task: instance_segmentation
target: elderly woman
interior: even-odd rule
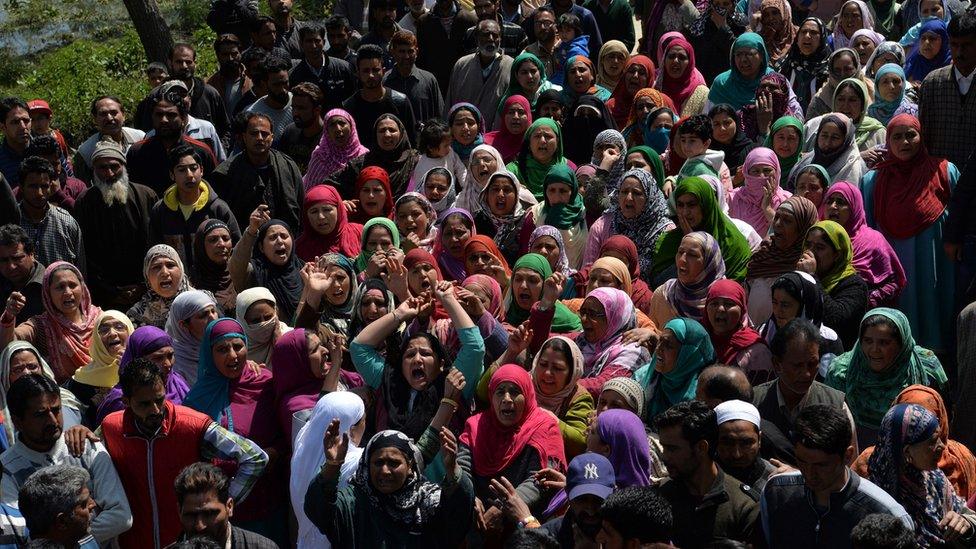
[[[868,97],[873,99],[873,82],[861,74],[861,67],[858,55],[855,51],[849,48],[837,49],[831,53],[827,63],[828,71],[827,81],[818,89],[811,99],[806,111],[807,120],[821,116],[832,111],[834,94],[838,85],[846,79],[853,78],[861,80],[868,89]]]
[[[710,335],[715,350],[716,360],[720,363],[738,367],[745,371],[753,385],[758,385],[775,377],[773,373],[772,356],[766,342],[752,326],[747,307],[745,291],[739,283],[729,280],[718,280],[710,286],[705,302],[705,314],[701,322]]]
[[[805,153],[792,169],[789,178],[793,188],[799,173],[811,164],[817,164],[825,169],[830,180],[858,181],[868,170],[856,143],[856,128],[849,117],[841,113],[831,113],[821,117],[812,137],[812,152]]]
[[[272,367],[270,355],[275,343],[279,337],[293,329],[278,318],[275,298],[267,288],[255,287],[238,294],[235,312],[237,319],[241,324],[248,341],[248,355],[249,359],[268,368]]]
[[[677,277],[669,280],[659,286],[655,291],[651,300],[651,318],[656,326],[662,326],[675,317],[685,317],[700,321],[704,314],[705,299],[709,288],[713,282],[725,277],[725,264],[717,241],[706,232],[696,231],[684,236],[674,259],[677,269]]]
[[[883,145],[885,141],[886,131],[884,126],[877,120],[867,114],[870,100],[865,84],[859,78],[848,78],[839,83],[834,92],[833,101],[833,112],[844,115],[851,120],[855,128],[855,142],[864,159],[872,160],[873,156],[869,154],[871,150]],[[805,133],[808,137],[804,149],[809,150],[813,148],[818,129],[823,119],[829,115],[825,115],[808,120],[805,127]]]
[[[635,343],[626,343],[623,338],[624,332],[634,327],[635,311],[630,296],[623,291],[612,287],[601,287],[590,291],[580,308],[580,317],[582,321],[582,333],[576,339],[584,358],[584,369],[583,378],[580,382],[594,398],[598,397],[604,383],[608,380],[618,376],[631,377],[633,371],[646,362],[649,354],[645,348]]]
[[[828,60],[831,54],[831,50],[827,38],[828,29],[822,21],[815,17],[807,17],[801,22],[789,52],[779,67],[779,71],[789,82],[799,104],[805,107],[810,104],[811,99],[820,87],[826,83],[829,71]]]
[[[732,190],[729,196],[729,215],[734,218],[743,220],[750,224],[759,235],[767,235],[776,210],[791,194],[779,187],[780,169],[777,154],[769,148],[759,147],[752,150],[747,156],[742,170],[745,181],[743,186]]]
[[[101,313],[95,321],[95,337],[92,338],[90,348],[91,362],[77,371],[65,386],[85,405],[84,425],[95,426],[96,410],[110,390],[118,384],[119,361],[125,351],[128,340],[134,329],[133,325],[127,316],[119,311],[109,310]]]
[[[235,247],[230,259],[229,268],[235,288],[238,292],[257,286],[268,288],[275,296],[279,310],[279,316],[290,321],[294,318],[303,289],[300,271],[304,263],[295,252],[294,239],[287,225],[283,221],[271,219],[267,206],[261,205],[251,214],[248,227],[244,230],[241,240]]]
[[[303,178],[304,187],[306,191],[315,185],[323,183],[327,177],[344,168],[352,159],[365,155],[369,150],[360,143],[354,118],[347,112],[341,109],[331,109],[324,117],[325,129],[322,133],[320,141],[312,153],[307,170]]]
[[[886,126],[895,115],[902,114],[909,114],[918,117],[918,105],[909,98],[906,92],[910,86],[908,82],[904,71],[901,66],[893,63],[887,63],[879,68],[874,77],[875,87],[875,100],[868,108],[868,114]]]
[[[861,0],[849,0],[841,6],[836,25],[830,40],[831,45],[834,50],[851,47],[854,33],[862,29],[874,29],[874,23],[871,11],[867,4]]]
[[[674,405],[695,398],[699,373],[716,360],[715,352],[705,328],[695,320],[680,317],[671,320],[663,326],[662,332],[652,361],[635,372],[635,380],[642,386],[647,397],[644,420],[650,423],[658,415]]]
[[[166,324],[166,332],[171,337],[175,355],[173,369],[181,375],[191,386],[196,382],[200,347],[200,343],[209,322],[219,317],[217,310],[217,304],[211,295],[202,291],[193,290],[181,293],[173,303]]]
[[[914,84],[918,85],[933,71],[949,65],[953,59],[949,47],[949,37],[946,23],[939,20],[924,22],[920,29],[918,41],[905,63],[905,71],[907,79]]]
[[[870,29],[860,29],[853,34],[850,47],[857,52],[862,67],[866,67],[868,62],[876,49],[884,40],[884,36]]]
[[[653,84],[656,71],[652,60],[643,55],[634,55],[625,67],[623,76],[619,79],[607,104],[615,123],[619,129],[625,126],[634,103],[637,92]]]
[[[763,37],[750,31],[738,37],[735,41],[730,54],[731,68],[727,71],[717,76],[710,87],[708,99],[704,110],[710,110],[712,106],[725,103],[737,110],[753,102],[761,78],[774,71],[769,66],[769,59]]]
[[[151,325],[158,327],[164,326],[169,308],[173,300],[179,293],[190,289],[189,279],[184,269],[183,263],[176,250],[166,244],[160,244],[148,249],[144,261],[143,272],[147,290],[140,300],[128,310],[126,314],[136,326]]]

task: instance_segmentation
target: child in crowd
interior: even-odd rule
[[[554,51],[555,66],[553,75],[549,78],[552,83],[561,86],[565,84],[565,66],[571,58],[580,55],[589,58],[589,35],[584,34],[581,19],[572,13],[567,13],[560,16],[557,22],[558,33],[560,42]]]
[[[426,195],[425,190],[426,176],[429,171],[437,167],[447,168],[453,175],[455,181],[464,181],[466,177],[466,167],[457,154],[451,147],[452,136],[448,125],[440,119],[431,119],[425,123],[418,140],[418,149],[421,154],[411,175],[408,187],[410,191],[420,192]],[[432,198],[431,203],[437,203]]]

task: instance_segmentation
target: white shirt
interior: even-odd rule
[[[967,76],[963,76],[961,72],[958,68],[954,66],[953,70],[954,70],[955,75],[960,92],[963,96],[967,94],[973,82],[974,76],[976,76],[976,69]]]

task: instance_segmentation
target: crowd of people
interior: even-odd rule
[[[299,21],[287,0],[212,0],[208,19],[219,69],[204,80],[193,45],[179,43],[145,71],[153,90],[135,106],[109,95],[91,97],[91,136],[71,136],[57,128],[58,105],[39,98],[0,99],[0,548],[298,548],[976,547],[976,143],[976,13],[965,0],[585,0],[432,0],[340,0],[318,21]]]

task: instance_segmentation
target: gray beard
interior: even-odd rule
[[[129,193],[129,180],[127,171],[123,171],[116,181],[109,183],[104,181],[97,176],[94,176],[94,185],[100,192],[106,206],[110,207],[116,203],[123,204],[127,201]]]

